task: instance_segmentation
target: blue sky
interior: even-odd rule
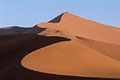
[[[108,25],[117,26],[115,27],[120,27],[120,0],[0,0],[0,27],[14,26],[31,27],[38,23],[45,22],[49,21],[50,20],[60,14],[64,12],[69,12],[78,16],[95,21],[101,23]]]

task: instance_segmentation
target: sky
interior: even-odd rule
[[[120,27],[120,0],[0,0],[0,27],[17,26],[26,27],[30,27],[34,26],[34,25],[42,22],[46,22],[50,20],[55,17],[64,12],[69,12],[78,16],[91,20],[107,25],[116,26],[116,27]]]

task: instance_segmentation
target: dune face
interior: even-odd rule
[[[33,52],[25,57],[22,61],[22,65],[25,65],[23,66],[33,70],[38,71],[49,73],[51,73],[63,75],[82,76],[87,77],[103,77],[116,78],[120,78],[120,65],[119,61],[117,61],[106,56],[93,50],[88,48],[85,46],[80,44],[73,41],[68,41],[70,42],[63,42],[57,43],[41,49]]]
[[[119,37],[120,33],[120,29],[118,28],[102,24],[92,21],[79,17],[67,12],[65,12],[48,22],[38,24],[30,28],[24,28],[15,26],[11,27],[4,28],[0,28],[0,63],[1,61],[0,68],[0,80],[120,80],[120,39]]]
[[[103,54],[104,54],[110,57],[119,61],[120,61],[120,45],[113,44],[101,42],[89,39],[77,37],[79,39],[78,42],[79,42],[86,45],[91,48],[97,51],[102,53]]]
[[[17,26],[14,26],[10,27],[0,28],[0,35],[14,35],[21,34],[25,31],[31,28],[24,28]]]
[[[88,20],[87,20],[83,18],[73,15],[69,13],[65,13],[59,16],[61,16],[61,19],[59,23],[57,23],[53,24],[54,21],[55,23],[54,19],[48,23],[37,24],[39,25],[37,26],[43,27],[41,26],[48,27],[53,27],[57,29],[59,29],[63,31],[63,30],[68,32],[76,36],[83,37],[99,41],[110,43],[116,44],[120,44],[120,38],[118,38],[120,34],[120,32],[119,28],[114,28],[116,27],[109,26],[92,21]]]

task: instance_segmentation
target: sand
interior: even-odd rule
[[[119,80],[120,78],[120,39],[119,37],[120,33],[120,29],[116,27],[106,25],[89,20],[80,17],[67,12],[65,12],[53,19],[48,22],[44,23],[37,24],[34,26],[30,28],[14,27],[0,28],[0,63],[1,61],[0,68],[0,80],[87,80]]]
[[[120,78],[120,65],[119,61],[117,61],[100,53],[93,50],[83,45],[73,41],[68,41],[70,42],[62,42],[51,45],[41,49],[35,51],[25,57],[24,58],[22,61],[22,65],[23,65],[29,69],[31,69],[37,71],[49,73],[64,75],[80,76],[87,77],[93,77],[110,78]]]

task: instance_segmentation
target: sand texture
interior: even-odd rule
[[[116,27],[106,25],[93,21],[85,19],[67,12],[65,12],[53,19],[48,22],[44,23],[36,24],[35,26],[28,28],[21,27],[15,26],[3,28],[0,28],[0,80],[120,80],[120,29]]]

